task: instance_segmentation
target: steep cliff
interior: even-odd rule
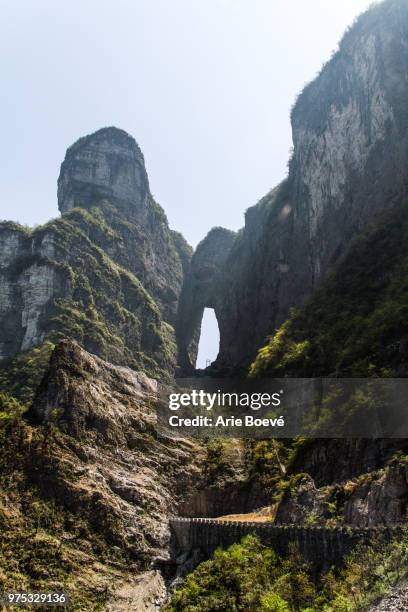
[[[170,439],[157,424],[157,381],[147,377],[169,378],[178,362],[183,374],[194,371],[203,308],[214,308],[220,328],[221,343],[217,369],[247,368],[269,334],[284,324],[261,352],[253,368],[254,375],[406,374],[406,288],[408,216],[406,210],[408,99],[408,5],[403,0],[387,0],[363,15],[345,36],[338,51],[298,99],[292,113],[294,151],[287,179],[246,212],[245,228],[237,235],[222,228],[213,229],[197,248],[190,265],[191,250],[180,235],[170,231],[164,213],[151,196],[142,153],[133,139],[123,131],[108,127],[80,140],[68,149],[57,186],[61,218],[31,231],[10,222],[0,224],[0,386],[0,588],[55,588],[68,583],[78,609],[97,609],[108,604],[113,586],[140,598],[133,574],[150,571],[151,562],[169,552],[168,519],[174,513],[188,516],[246,512],[271,502],[277,523],[297,522],[304,525],[359,526],[406,523],[408,490],[406,442],[361,440],[228,442],[203,444],[187,438]],[[235,567],[244,560],[243,604],[257,606],[267,587],[265,609],[282,609],[290,575],[290,596],[300,605],[295,594],[309,591],[302,605],[313,605],[316,594],[302,566],[293,567],[268,554],[264,585],[256,586],[257,575],[247,571],[266,552],[254,543],[247,554],[237,547],[220,567],[232,589],[240,588]],[[285,570],[277,573],[282,600],[273,599],[277,585],[269,580],[271,566]],[[377,566],[358,565],[358,575],[374,575]],[[33,399],[27,420],[19,415]],[[224,600],[220,606],[227,610],[233,600]],[[148,581],[160,581],[157,572]]]
[[[49,365],[29,411],[21,416],[24,407],[0,394],[0,588],[57,589],[63,586],[69,589],[73,610],[155,610],[154,601],[163,595],[164,581],[156,566],[171,572],[169,517],[201,511],[205,505],[209,514],[225,509],[232,510],[240,497],[251,503],[251,479],[241,443],[225,441],[223,453],[211,452],[205,443],[192,438],[171,436],[159,425],[158,412],[162,407],[159,382],[127,367],[113,365],[85,351],[78,343],[66,340],[54,348]],[[255,484],[252,493],[263,494]],[[150,600],[143,608],[140,602],[146,598]]]
[[[341,481],[340,478],[330,486],[317,487],[312,477],[306,473],[299,473],[287,482],[277,508],[275,523],[280,524],[312,525],[325,526],[345,525],[356,527],[389,526],[406,524],[406,516],[408,504],[408,456],[402,451],[397,451],[385,465],[379,469],[361,473],[353,478]]]
[[[176,350],[174,329],[178,301],[184,273],[190,259],[190,249],[181,236],[170,230],[164,212],[151,196],[143,157],[134,139],[124,132],[115,128],[105,128],[78,141],[68,149],[58,181],[58,202],[62,217],[32,231],[10,222],[0,223],[0,327],[2,331],[0,346],[0,359],[10,359],[21,351],[27,351],[49,340],[53,342],[65,337],[76,339],[91,351],[115,363],[127,364],[156,376],[167,376],[175,370]]]
[[[89,136],[81,138],[68,148],[65,159],[62,164],[58,184],[58,202],[61,213],[65,213],[78,206],[87,208],[93,205],[96,199],[114,200],[120,210],[129,216],[142,218],[149,210],[150,190],[143,155],[135,140],[124,131],[113,128],[104,128]]]
[[[176,328],[176,332],[179,355],[178,362],[181,374],[188,375],[194,371],[197,355],[203,314],[205,308],[213,308],[218,319],[219,315],[219,297],[222,291],[222,280],[221,271],[229,254],[236,235],[233,231],[218,227],[212,229],[197,247],[191,260],[191,264],[185,278],[180,299]]]
[[[112,365],[85,351],[76,342],[64,341],[54,351],[44,380],[29,413],[29,419],[23,419],[11,404],[1,415],[0,443],[0,588],[55,589],[64,586],[70,590],[72,610],[129,609],[118,605],[120,600],[130,598],[135,610],[148,591],[153,589],[153,604],[140,609],[155,610],[154,601],[165,589],[161,575],[150,568],[154,557],[166,557],[169,539],[167,520],[169,515],[176,514],[181,498],[203,479],[203,466],[206,454],[203,445],[197,441],[180,438],[173,440],[160,431],[157,422],[157,381],[125,367]],[[105,608],[112,596],[119,607]]]
[[[391,376],[406,376],[408,371],[407,350],[408,329],[406,316],[408,292],[406,272],[408,264],[408,205],[405,197],[401,203],[381,214],[352,243],[349,250],[336,269],[320,286],[303,306],[293,311],[285,322],[258,353],[250,371],[253,376],[340,376],[344,377]]]
[[[408,114],[405,109],[408,92],[406,69],[408,62],[408,4],[402,0],[387,0],[364,13],[344,36],[337,51],[312,83],[305,88],[294,105],[291,116],[294,148],[287,179],[258,204],[247,211],[244,228],[237,238],[225,263],[219,299],[220,353],[217,362],[220,367],[247,366],[266,337],[287,318],[290,308],[302,303],[330,272],[347,252],[352,239],[381,211],[399,202],[406,189],[408,160]]]

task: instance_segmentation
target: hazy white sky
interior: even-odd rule
[[[212,226],[222,225],[236,230],[243,225],[243,212],[284,177],[291,141],[289,111],[296,95],[328,58],[348,24],[369,4],[368,0],[63,0],[0,1],[0,65],[1,83],[0,216],[29,224],[41,223],[57,215],[56,182],[66,148],[76,139],[103,126],[115,125],[134,135],[144,153],[153,194],[164,207],[172,227],[182,232],[194,246]]]
[[[243,212],[284,177],[291,140],[289,110],[297,93],[329,57],[346,26],[370,3],[366,0],[63,0],[14,1],[0,0],[1,137],[0,164],[0,218],[12,218],[28,224],[40,223],[56,215],[56,181],[65,150],[77,138],[109,124],[119,126],[134,136],[144,152],[153,194],[166,210],[171,225],[195,245],[214,224],[237,229],[243,224]]]

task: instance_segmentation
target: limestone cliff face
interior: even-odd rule
[[[408,498],[408,469],[406,457],[402,451],[398,451],[381,468],[367,472],[361,470],[359,475],[344,481],[338,478],[335,484],[318,488],[310,474],[300,474],[292,480],[290,485],[286,488],[278,505],[275,522],[279,524],[316,524],[323,525],[343,524],[357,527],[388,526],[405,523]]]
[[[405,522],[408,499],[408,466],[406,461],[395,461],[380,473],[362,482],[351,494],[344,507],[345,522],[354,525],[361,526],[382,524],[391,525]]]
[[[103,211],[106,220],[117,236],[107,244],[104,236],[93,235],[92,239],[107,252],[112,259],[136,275],[161,308],[165,318],[174,326],[178,296],[180,292],[183,271],[181,258],[191,256],[190,249],[182,237],[170,231],[164,211],[154,200],[151,194],[143,156],[135,140],[124,131],[113,128],[104,128],[89,136],[80,139],[69,148],[62,164],[58,184],[58,204],[62,215],[76,207],[87,209],[97,208]]]
[[[175,325],[177,306],[184,274],[190,260],[190,248],[181,236],[170,230],[164,212],[151,196],[142,154],[134,139],[124,132],[115,128],[106,128],[80,140],[69,148],[62,166],[58,186],[58,202],[63,217],[31,231],[9,222],[0,223],[0,359],[7,359],[21,351],[29,350],[47,340],[56,341],[66,337],[75,339],[91,351],[114,362],[145,370],[156,376],[172,373],[176,365]]]
[[[105,607],[110,610],[154,610],[154,604],[143,606],[145,595],[143,583],[148,577],[160,580],[148,599],[161,597],[164,585],[159,573],[152,570],[151,564],[156,557],[168,558],[169,537],[168,517],[177,514],[180,501],[203,479],[203,469],[206,453],[202,443],[178,437],[176,441],[162,431],[157,420],[157,381],[126,367],[114,366],[87,352],[74,342],[64,340],[53,352],[48,369],[27,418],[4,419],[0,431],[0,516],[2,536],[1,579],[3,584],[11,584],[16,571],[20,581],[39,589],[39,581],[51,588],[70,582],[71,607],[80,610],[106,609],[100,602],[112,598],[115,605]],[[35,558],[35,567],[26,561]],[[46,547],[47,555],[39,553]]]
[[[104,128],[91,135],[80,139],[68,149],[63,163],[58,181],[58,203],[61,213],[65,213],[75,207],[90,207],[95,203],[95,199],[101,199],[114,200],[129,216],[133,216],[148,208],[150,196],[149,185],[142,152],[133,138],[124,131],[113,128]]]
[[[388,0],[365,13],[344,36],[338,51],[324,67],[319,75],[300,95],[292,111],[293,151],[288,178],[246,214],[245,228],[232,248],[224,268],[223,295],[220,299],[219,315],[221,343],[218,365],[234,366],[247,365],[267,335],[285,320],[291,307],[300,304],[329,273],[348,248],[351,240],[381,210],[397,202],[406,189],[408,161],[408,115],[406,108],[408,89],[406,70],[408,63],[408,5],[403,0]]]
[[[191,265],[185,279],[180,299],[176,331],[179,354],[178,362],[181,374],[189,374],[194,370],[196,361],[203,313],[206,307],[215,309],[215,316],[219,319],[219,297],[222,293],[221,280],[221,271],[230,251],[235,238],[235,233],[220,227],[212,229],[197,247],[191,261]]]

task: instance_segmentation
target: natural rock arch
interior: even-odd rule
[[[230,251],[236,236],[233,231],[218,227],[212,229],[198,245],[192,258],[189,272],[186,277],[181,294],[176,328],[179,356],[179,375],[189,375],[194,374],[200,336],[201,324],[205,308],[212,308],[218,321],[220,336],[222,332],[222,316],[219,304],[220,287],[223,266]]]

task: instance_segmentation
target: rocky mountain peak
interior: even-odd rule
[[[112,362],[143,370],[147,363],[159,365],[151,375],[162,377],[174,371],[176,358],[175,331],[176,313],[184,274],[188,267],[191,255],[189,247],[182,236],[171,231],[164,211],[151,195],[142,152],[134,139],[125,131],[109,126],[80,139],[68,148],[58,181],[58,204],[63,217],[31,231],[12,222],[0,222],[0,360],[13,358],[19,352],[33,350],[47,341],[53,342],[65,338],[75,339],[86,349]]]
[[[68,148],[65,158],[61,166],[58,182],[58,203],[59,211],[63,214],[78,206],[87,208],[102,200],[108,200],[129,215],[145,208],[150,197],[149,184],[142,152],[133,137],[123,130],[113,127],[108,127],[101,129],[90,135],[81,138]]]

